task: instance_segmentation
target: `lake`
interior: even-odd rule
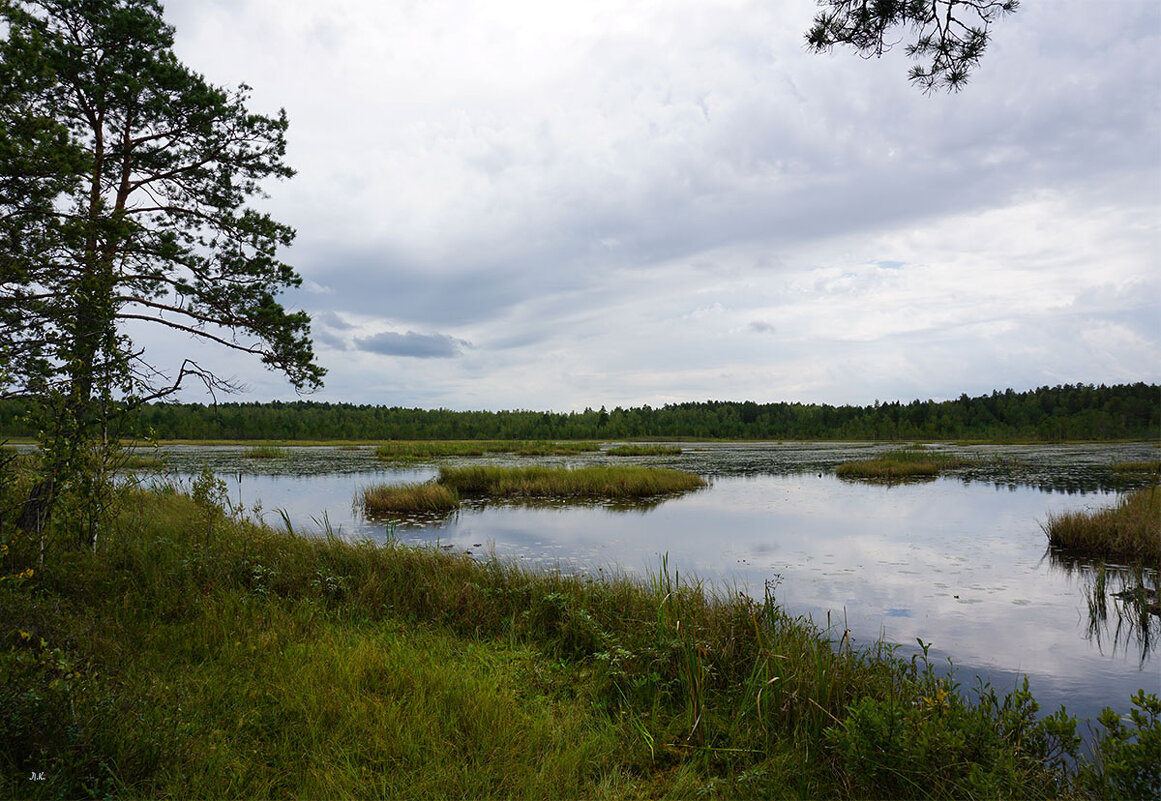
[[[622,458],[599,452],[557,457],[493,456],[448,460],[452,463],[655,464],[697,472],[711,480],[707,489],[645,506],[468,503],[447,518],[388,523],[366,519],[353,503],[359,490],[372,484],[425,481],[438,474],[437,464],[391,465],[376,461],[373,447],[287,447],[288,459],[246,459],[243,446],[168,446],[163,449],[171,479],[184,483],[206,463],[228,482],[231,501],[279,528],[283,511],[297,532],[318,535],[328,528],[351,540],[399,541],[572,572],[648,576],[666,561],[670,571],[721,593],[744,592],[759,598],[769,590],[786,610],[832,628],[836,640],[848,629],[857,644],[896,642],[902,655],[917,652],[920,637],[938,662],[953,659],[961,685],[971,687],[977,674],[1000,690],[1010,690],[1024,673],[1045,712],[1064,704],[1070,713],[1093,717],[1107,704],[1125,712],[1136,689],[1161,693],[1161,673],[1154,658],[1161,631],[1161,619],[1151,615],[1143,627],[1119,616],[1120,602],[1108,597],[1103,617],[1089,613],[1094,566],[1050,555],[1041,525],[1050,513],[1112,505],[1118,492],[1140,484],[1111,469],[1114,462],[1157,460],[1157,443],[1038,446],[933,446],[937,449],[977,458],[977,464],[934,480],[885,485],[836,478],[837,464],[887,451],[894,446],[858,443],[682,443],[679,456]],[[1111,591],[1136,580],[1125,568],[1106,567]],[[1146,573],[1145,580],[1156,587],[1158,576]]]

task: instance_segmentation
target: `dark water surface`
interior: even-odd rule
[[[353,503],[359,489],[373,484],[429,480],[438,473],[436,465],[391,466],[375,461],[373,448],[288,448],[291,459],[247,460],[241,447],[175,446],[166,449],[172,474],[183,480],[206,462],[229,482],[231,499],[279,527],[283,509],[298,532],[318,533],[328,525],[349,539],[398,540],[577,572],[649,575],[667,558],[669,569],[723,593],[741,591],[760,598],[770,587],[782,607],[834,628],[835,639],[846,629],[864,646],[881,638],[912,654],[920,637],[938,660],[953,658],[960,683],[971,687],[977,674],[1006,691],[1025,673],[1044,709],[1065,705],[1071,713],[1093,717],[1106,704],[1125,712],[1136,689],[1161,693],[1161,669],[1155,656],[1161,626],[1153,616],[1143,629],[1118,617],[1118,601],[1109,602],[1104,619],[1093,620],[1089,605],[1093,566],[1049,556],[1041,524],[1050,513],[1107,506],[1134,481],[1111,469],[1114,462],[1157,460],[1160,451],[1155,443],[1051,446],[942,446],[938,448],[981,458],[978,466],[931,481],[890,486],[837,479],[835,465],[890,449],[880,445],[820,443],[686,444],[680,457],[623,459],[601,453],[534,459],[516,457],[465,459],[457,463],[658,464],[698,472],[711,480],[710,488],[645,507],[470,504],[443,520],[387,524],[364,519]],[[1108,567],[1111,590],[1138,580]]]

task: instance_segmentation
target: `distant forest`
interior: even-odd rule
[[[1006,391],[948,401],[877,402],[872,406],[834,406],[822,404],[709,401],[564,413],[525,411],[458,411],[311,402],[188,404],[147,404],[124,419],[120,436],[142,439],[319,440],[465,439],[632,439],[851,440],[972,439],[1056,441],[1069,440],[1154,439],[1161,436],[1161,385],[1140,383],[1114,386],[1064,385],[1023,392]],[[0,401],[0,437],[29,437],[36,434],[28,419],[28,405],[20,399]]]

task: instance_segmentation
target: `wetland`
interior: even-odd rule
[[[166,470],[147,481],[187,482],[206,464],[227,482],[231,504],[272,525],[289,525],[306,536],[331,534],[350,541],[399,542],[574,574],[597,576],[650,576],[663,561],[678,574],[725,593],[773,594],[780,606],[867,647],[882,639],[905,655],[920,651],[920,639],[939,664],[953,659],[959,680],[968,683],[977,675],[1000,690],[1011,690],[1025,674],[1046,711],[1064,704],[1070,713],[1092,718],[1106,705],[1124,709],[1132,692],[1161,692],[1155,653],[1161,631],[1156,614],[1138,614],[1127,602],[1134,589],[1157,590],[1157,570],[1105,560],[1075,558],[1050,550],[1042,525],[1053,516],[1112,506],[1121,494],[1156,480],[1147,470],[1125,470],[1123,464],[1156,464],[1157,443],[1049,445],[923,445],[944,470],[915,480],[870,481],[837,476],[839,465],[884,457],[898,451],[898,445],[863,443],[681,443],[645,446],[639,456],[617,455],[620,444],[507,450],[438,446],[417,457],[399,446],[280,446],[281,459],[253,459],[244,446],[163,445],[158,454]],[[666,468],[700,476],[708,487],[644,499],[465,496],[454,511],[368,516],[359,498],[375,485],[432,483],[443,470],[529,468],[591,469],[613,464]]]

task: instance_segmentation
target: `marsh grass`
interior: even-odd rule
[[[665,445],[623,445],[611,447],[604,452],[608,455],[622,457],[645,456],[658,456],[679,455],[683,453],[683,449],[679,446]]]
[[[1091,511],[1077,511],[1052,514],[1042,525],[1051,547],[1074,553],[1144,562],[1156,568],[1161,568],[1161,487],[1155,485],[1123,494],[1114,506]]]
[[[171,490],[134,490],[112,532],[96,550],[66,552],[31,579],[0,583],[0,797],[620,798],[631,797],[1060,797],[1091,780],[1094,798],[1115,795],[1118,788],[1079,757],[1073,722],[1059,715],[1040,719],[1027,688],[1002,696],[985,686],[964,693],[950,676],[936,676],[926,659],[900,660],[884,645],[857,650],[848,636],[784,614],[770,585],[762,599],[716,590],[661,565],[651,580],[561,575],[427,549],[301,538],[219,512],[214,538],[204,538],[205,507]],[[1128,735],[1115,765],[1155,758]],[[13,540],[12,569],[30,556],[19,538]]]
[[[459,495],[452,489],[442,484],[428,482],[407,484],[381,485],[365,488],[361,494],[362,506],[368,515],[379,516],[391,513],[408,514],[442,513],[451,511],[459,507]]]
[[[697,490],[706,486],[706,481],[698,475],[672,469],[640,466],[593,466],[572,469],[544,466],[512,467],[478,465],[441,468],[438,481],[464,495],[481,495],[500,498],[527,497],[557,497],[617,499],[640,498]]]
[[[245,450],[242,454],[243,458],[260,459],[285,459],[290,457],[290,453],[286,448],[275,445],[256,445]]]
[[[911,447],[897,450],[872,459],[847,462],[840,464],[836,469],[836,475],[840,477],[890,481],[912,478],[924,478],[937,476],[940,472],[970,465],[973,461],[955,455],[938,452],[919,447]]]
[[[582,441],[452,440],[419,440],[415,441],[394,441],[381,444],[376,449],[377,458],[387,461],[429,461],[459,457],[482,456],[488,454],[511,454],[524,456],[566,455],[599,450],[599,442]]]
[[[165,464],[164,460],[159,458],[130,452],[120,455],[117,459],[115,465],[115,469],[126,470],[138,470],[157,469],[163,467]]]
[[[1136,476],[1140,475],[1150,477],[1155,481],[1161,480],[1161,460],[1153,461],[1117,462],[1111,466],[1114,472]]]

